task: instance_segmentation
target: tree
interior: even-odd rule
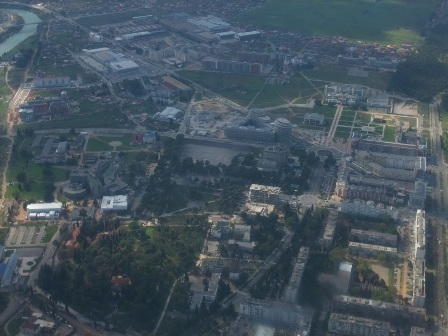
[[[22,183],[26,182],[28,178],[26,173],[24,172],[19,172],[16,176],[16,178],[17,182]]]

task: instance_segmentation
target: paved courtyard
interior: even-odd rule
[[[5,243],[5,247],[14,247],[37,246],[44,246],[46,245],[43,240],[45,236],[45,226],[16,226],[11,228]]]

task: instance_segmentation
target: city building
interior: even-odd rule
[[[421,179],[417,179],[415,182],[414,187],[414,191],[409,194],[409,199],[408,206],[412,209],[421,209],[425,207],[425,204],[427,192],[427,182]]]
[[[102,212],[111,212],[126,211],[128,207],[128,203],[127,196],[121,195],[117,195],[119,196],[104,196],[101,203],[101,208]]]
[[[54,219],[59,218],[62,211],[62,203],[58,202],[51,203],[34,203],[28,204],[26,209],[27,211],[27,217],[30,219]]]
[[[370,152],[362,150],[358,150],[353,157],[354,162],[367,171],[379,177],[384,178],[411,181],[415,181],[416,178],[419,171],[423,172],[426,171],[426,157],[414,157],[396,154],[381,153],[375,152]]]
[[[357,317],[351,315],[332,313],[328,322],[328,331],[333,334],[337,334],[359,336],[389,336],[390,328],[390,323],[371,319],[367,318]]]
[[[233,31],[225,31],[227,32],[216,33],[216,36],[220,39],[222,40],[225,39],[235,38],[236,33]]]
[[[347,295],[351,284],[355,275],[355,267],[352,263],[346,262],[341,262],[339,266],[337,278],[337,282],[339,291],[341,295]]]
[[[316,113],[306,113],[304,117],[304,119],[303,123],[306,125],[316,125],[321,126],[325,124],[325,119],[324,115]]]
[[[32,82],[32,86],[35,88],[44,88],[63,87],[70,86],[71,82],[71,81],[70,77],[66,76],[56,77],[48,76],[50,77],[38,77],[34,78]]]
[[[192,90],[190,87],[179,81],[170,76],[166,76],[162,77],[162,84],[166,87],[172,90],[175,90],[179,92],[187,92]]]
[[[236,73],[262,74],[264,69],[263,64],[257,63],[236,61],[232,60],[217,59],[212,57],[207,57],[203,59],[202,58],[201,63],[202,67],[207,70]]]
[[[392,219],[397,220],[399,215],[397,209],[391,206],[385,206],[380,203],[376,204],[372,201],[363,202],[358,200],[352,201],[348,200],[344,200],[341,204],[340,209],[341,213],[355,215],[359,215],[372,218],[376,218],[391,217]]]
[[[383,246],[392,247],[397,247],[397,242],[398,238],[397,235],[377,232],[375,231],[368,231],[356,229],[351,229],[349,238],[351,241],[370,244],[374,244]]]
[[[283,295],[283,300],[287,302],[295,304],[297,302],[299,289],[300,289],[301,282],[306,265],[309,256],[309,252],[310,252],[308,247],[301,247],[297,256],[290,279]]]
[[[275,187],[256,184],[252,184],[250,187],[249,196],[250,201],[254,203],[272,204],[276,205],[279,201],[280,187]]]
[[[375,152],[379,153],[392,154],[396,155],[405,156],[415,157],[419,156],[420,152],[418,145],[412,144],[408,144],[385,142],[376,140],[356,138],[352,138],[352,150],[361,150],[366,151],[371,153]]]
[[[335,232],[336,230],[338,213],[334,210],[331,210],[328,216],[325,221],[325,226],[323,235],[321,245],[322,250],[330,250],[332,246]]]
[[[381,301],[342,295],[333,295],[333,310],[334,312],[387,321],[393,324],[404,323],[411,323],[416,326],[424,326],[426,322],[426,310],[423,308],[409,306]]]
[[[277,140],[279,142],[283,144],[288,145],[291,143],[292,131],[292,125],[287,119],[281,118],[277,118],[274,123],[274,129]]]
[[[208,281],[207,286],[200,282],[192,282],[190,287],[190,291],[192,294],[190,302],[190,311],[195,311],[201,307],[202,302],[209,304],[215,301],[218,290],[219,285],[219,281],[221,277],[221,273],[213,273]]]
[[[216,221],[215,223],[214,221],[210,230],[210,238],[213,239],[226,239],[230,238],[231,229],[230,222],[228,221]]]
[[[426,229],[425,210],[417,210],[414,225],[414,235],[415,239],[414,254],[414,260],[425,260],[426,252]]]
[[[285,325],[293,328],[299,331],[296,335],[308,335],[310,331],[313,314],[312,311],[293,304],[270,301],[260,300],[249,298],[245,298],[240,303],[240,307],[239,311],[241,315],[254,319],[266,321],[276,325]]]
[[[348,247],[349,253],[365,257],[369,257],[376,258],[380,254],[384,254],[393,257],[395,257],[397,253],[397,248],[388,247],[377,245],[354,242],[350,241]]]
[[[423,328],[412,326],[411,329],[409,336],[426,336],[425,329]]]
[[[262,157],[259,161],[257,165],[257,169],[264,171],[276,171],[286,165],[288,158],[289,154],[289,150],[282,146],[274,146],[276,147],[271,147],[263,149]]]
[[[34,160],[35,163],[43,164],[46,163],[56,164],[65,163],[68,157],[67,152],[67,148],[68,144],[67,141],[61,141],[63,142],[58,141],[58,137],[54,136],[49,136],[51,137],[47,137],[44,145],[40,153],[35,155]]]
[[[233,239],[241,241],[250,242],[251,238],[251,227],[250,225],[240,224],[235,224],[233,228]]]

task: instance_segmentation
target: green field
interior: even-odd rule
[[[318,87],[327,84],[322,82],[333,82],[349,84],[357,84],[367,86],[371,88],[382,90],[386,89],[392,76],[392,72],[383,72],[369,71],[368,77],[361,77],[348,75],[348,68],[332,64],[325,64],[321,63],[318,67],[311,70],[307,70],[303,71],[303,74],[310,79],[313,84]]]
[[[295,32],[306,35],[342,36],[352,40],[373,41],[386,44],[399,44],[404,43],[415,44],[422,41],[421,32],[439,2],[438,0],[419,1],[415,0],[355,0],[351,1],[341,0],[328,1],[324,0],[309,1],[305,0],[272,0],[259,7],[236,17],[235,21],[252,24],[257,27],[288,32]]]
[[[385,126],[384,132],[384,136],[383,140],[387,142],[396,142],[396,136],[395,138],[396,132],[396,127],[392,126]]]
[[[116,150],[120,151],[134,149],[130,146],[131,136],[129,133],[124,135],[110,136],[90,136],[87,144],[86,151],[97,152],[110,151],[114,149],[114,148],[108,144],[114,141],[118,141],[122,143],[120,146],[117,146]]]
[[[50,242],[53,237],[58,230],[58,226],[56,225],[51,225],[46,227],[45,235],[43,241],[46,243]]]

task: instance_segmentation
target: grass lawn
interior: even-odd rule
[[[338,138],[349,139],[351,134],[351,128],[349,127],[339,127],[339,125],[336,129],[334,136],[334,138]]]
[[[258,96],[253,103],[251,107],[256,107],[261,108],[286,104],[294,101],[294,103],[300,103],[319,93],[307,80],[302,77],[300,78],[290,78],[289,81],[284,84],[272,84],[270,83],[266,84]]]
[[[109,24],[114,24],[124,22],[129,20],[136,16],[141,16],[150,14],[154,14],[150,9],[142,8],[139,9],[107,14],[84,17],[77,20],[77,23],[83,26],[88,27],[104,25]]]
[[[203,71],[180,71],[179,73],[189,79],[229,99],[233,100],[243,106],[247,106],[260,90],[265,82],[266,78],[259,76],[239,74],[233,74],[213,72]]]
[[[373,41],[386,44],[397,44],[406,43],[415,44],[422,41],[420,34],[430,16],[434,11],[439,1],[435,0],[420,1],[388,0],[377,1],[371,0],[355,0],[351,1],[337,0],[332,1],[320,0],[309,1],[303,0],[272,0],[251,11],[237,16],[234,20],[239,22],[252,24],[256,27],[312,35],[342,36],[352,40]]]
[[[356,122],[365,123],[370,123],[372,119],[371,114],[371,113],[358,112],[356,119]]]
[[[90,136],[88,141],[86,150],[94,152],[97,151],[101,152],[104,151],[108,151],[113,150],[113,147],[108,144],[111,142],[116,141],[120,141],[123,145],[117,146],[116,150],[126,150],[135,149],[128,144],[130,144],[131,136],[130,134],[123,134],[125,135],[109,136]]]
[[[45,235],[43,241],[46,243],[50,242],[53,237],[58,230],[60,228],[56,225],[51,225],[46,227]]]
[[[395,138],[396,132],[396,127],[392,126],[385,126],[384,135],[384,136],[383,140],[386,142],[395,142],[396,140],[396,136]]]
[[[43,66],[39,64],[38,69],[50,75],[57,76],[68,76],[73,80],[77,79],[77,74],[79,74],[83,75],[86,73],[85,69],[78,64],[76,63],[77,64],[72,64],[59,66],[47,65]]]
[[[367,86],[376,89],[385,90],[387,87],[392,76],[392,73],[388,72],[378,72],[370,71],[368,77],[349,76],[347,68],[336,65],[328,64],[320,64],[318,68],[310,70],[303,71],[303,74],[312,80],[313,84],[317,86],[321,86],[326,83],[318,84],[318,80],[328,82],[333,82],[349,84],[357,84]]]

